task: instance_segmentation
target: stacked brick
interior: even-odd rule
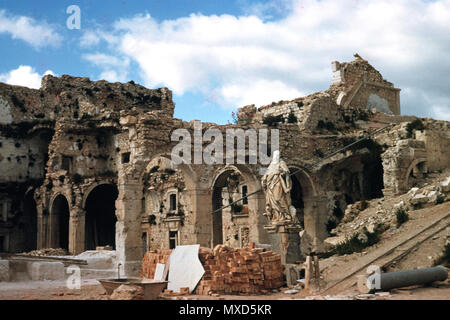
[[[268,290],[279,288],[283,285],[283,274],[281,262],[281,256],[271,251],[264,251],[264,249],[246,248],[238,249],[229,247],[225,245],[218,245],[213,250],[201,247],[199,251],[199,258],[205,270],[205,273],[196,288],[195,293],[201,295],[216,294],[259,294],[268,292]],[[146,253],[143,259],[141,277],[146,278],[153,279],[155,272],[157,263],[167,264],[172,250],[151,250]]]
[[[169,260],[169,257],[172,251],[173,250],[160,250],[151,250],[147,252],[144,256],[142,264],[141,275],[142,278],[153,279],[155,274],[156,266],[158,263],[163,264],[167,264]]]
[[[199,258],[205,270],[205,274],[195,290],[196,294],[205,295],[213,293],[228,294],[255,294],[264,293],[271,289],[280,288],[283,284],[283,275],[280,255],[270,251],[264,252],[264,249],[255,249],[249,248],[237,249],[222,245],[218,245],[213,250],[205,248],[201,248],[199,252]]]

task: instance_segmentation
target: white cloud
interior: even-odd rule
[[[289,100],[296,98],[303,95],[300,91],[285,85],[284,83],[278,80],[271,81],[269,80],[258,80],[254,82],[240,82],[223,86],[220,91],[221,96],[226,98],[228,103],[230,102],[234,105],[240,105],[240,106],[253,104],[258,105],[266,104],[270,101]]]
[[[43,76],[48,74],[53,75],[55,74],[50,70],[48,70],[41,75],[35,71],[34,67],[21,65],[16,69],[10,71],[6,73],[0,74],[0,82],[9,83],[7,84],[23,86],[36,89],[39,89],[41,85],[41,80]]]
[[[166,85],[179,95],[189,91],[198,91],[208,96],[213,96],[224,105],[232,108],[250,103],[265,104],[282,99],[290,99],[292,94],[309,93],[328,88],[331,81],[330,62],[334,60],[348,61],[356,51],[381,71],[385,78],[401,88],[409,88],[402,91],[402,106],[404,113],[424,116],[443,117],[449,110],[450,88],[450,0],[427,1],[423,0],[291,0],[278,7],[286,11],[278,21],[266,21],[263,16],[274,6],[274,0],[266,6],[253,7],[265,14],[237,17],[229,15],[207,16],[196,14],[173,20],[157,21],[149,15],[139,15],[129,19],[121,19],[114,24],[115,31],[110,34],[117,42],[108,49],[118,57],[127,57],[138,64],[146,85],[151,87]]]
[[[112,82],[125,82],[127,78],[129,65],[130,63],[129,58],[120,58],[115,56],[98,53],[93,54],[86,54],[82,57],[87,60],[93,64],[98,66],[104,70],[100,75],[100,78]]]
[[[80,45],[83,47],[88,47],[93,46],[99,44],[100,40],[101,40],[97,33],[91,30],[87,30],[89,31],[84,32],[81,38],[80,39]]]
[[[53,27],[44,22],[38,22],[32,18],[24,16],[18,16],[9,14],[4,10],[0,10],[0,33],[9,33],[13,39],[19,39],[24,41],[35,48],[39,48],[45,46],[52,46],[56,47],[60,45],[62,38],[54,29]]]

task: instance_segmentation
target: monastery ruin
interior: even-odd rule
[[[150,249],[171,249],[178,245],[199,244],[203,247],[214,248],[218,243],[237,248],[247,247],[250,243],[265,244],[270,242],[265,213],[266,204],[261,184],[264,168],[261,164],[190,164],[172,165],[171,152],[177,142],[171,139],[172,131],[182,128],[188,130],[192,137],[199,134],[195,129],[197,122],[186,122],[173,117],[175,105],[169,88],[148,89],[131,81],[127,83],[112,83],[68,76],[55,77],[46,75],[39,90],[0,83],[0,252],[17,253],[46,248],[62,248],[74,255],[103,246],[113,246],[127,276],[135,276],[139,274],[144,253]],[[428,175],[450,167],[450,122],[401,115],[400,91],[365,60],[356,55],[355,60],[347,63],[331,62],[332,78],[330,87],[326,90],[289,101],[281,101],[258,108],[252,105],[238,109],[236,123],[225,125],[202,123],[202,134],[213,127],[225,133],[226,129],[279,129],[279,153],[293,174],[291,196],[300,227],[313,241],[303,251],[324,252],[323,240],[329,236],[330,229],[338,225],[348,205],[358,201],[405,193]],[[356,141],[365,135],[387,126],[383,132],[330,157],[326,156]]]

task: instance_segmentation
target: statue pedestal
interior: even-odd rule
[[[280,254],[281,256],[281,261],[283,265],[290,264],[294,264],[301,259],[300,242],[300,237],[299,232],[302,230],[299,226],[288,223],[278,223],[275,224],[264,226],[264,229],[268,232],[269,236],[270,243],[272,246],[272,250]]]

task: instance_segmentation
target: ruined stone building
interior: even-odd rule
[[[196,123],[173,118],[174,106],[171,90],[164,88],[151,90],[134,83],[111,83],[67,76],[57,77],[46,75],[39,90],[4,84],[0,84],[0,251],[21,252],[38,248],[61,247],[74,254],[108,245],[114,246],[127,274],[137,274],[144,251],[150,248],[172,248],[179,244],[199,244],[208,248],[223,243],[242,248],[251,242],[267,243],[264,194],[261,190],[262,165],[258,164],[185,164],[172,166],[171,151],[178,142],[170,138],[175,129],[187,129],[194,141]],[[320,240],[328,236],[328,230],[338,223],[347,205],[356,201],[405,192],[429,172],[442,170],[450,166],[450,123],[429,119],[414,122],[415,117],[400,115],[400,92],[366,61],[359,57],[348,63],[332,62],[332,82],[329,89],[290,101],[282,101],[258,108],[250,105],[239,109],[236,124],[220,125],[203,122],[200,136],[213,127],[224,132],[228,129],[279,128],[279,148],[282,157],[293,173],[292,203],[297,208],[297,218],[308,234],[319,240],[316,245],[320,251]],[[388,125],[392,126],[375,137],[320,162],[327,155],[355,141],[366,133]],[[221,210],[222,206],[244,197],[239,203]],[[248,159],[249,150],[242,150]],[[211,143],[203,140],[203,147]]]

